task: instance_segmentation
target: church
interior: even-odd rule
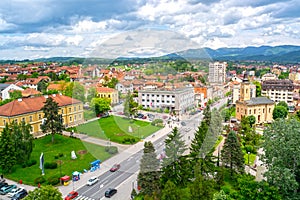
[[[273,120],[273,112],[275,104],[275,102],[266,97],[251,97],[250,90],[251,92],[250,83],[248,79],[245,74],[244,79],[243,77],[243,82],[241,83],[240,96],[239,100],[236,101],[236,116],[237,120],[241,121],[242,117],[245,116],[245,117],[253,115],[256,119],[256,124],[271,123]]]

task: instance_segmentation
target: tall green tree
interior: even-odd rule
[[[52,144],[54,141],[54,134],[57,133],[61,133],[63,129],[62,115],[60,114],[58,114],[59,108],[58,103],[57,103],[50,97],[48,97],[42,109],[44,114],[44,118],[45,118],[44,122],[41,127],[44,134],[50,131],[52,135]]]
[[[283,106],[277,106],[279,105],[275,106],[274,110],[273,111],[273,119],[275,120],[279,118],[283,118],[283,119],[287,117],[288,113],[288,112],[287,108]]]
[[[144,143],[144,148],[143,153],[144,151],[140,164],[140,170],[138,176],[138,184],[141,188],[140,193],[146,195],[153,195],[161,192],[158,190],[160,190],[159,177],[160,179],[159,172],[160,164],[156,154],[155,149],[152,143],[150,141]]]
[[[235,132],[234,131],[230,131],[224,143],[223,150],[222,148],[221,154],[221,158],[223,165],[231,167],[230,168],[231,174],[231,178],[233,176],[233,172],[242,173],[244,173],[244,158],[240,143]]]
[[[40,81],[37,85],[37,90],[43,93],[45,93],[48,86],[48,83],[45,81]]]
[[[285,101],[281,101],[276,105],[278,106],[282,106],[286,108],[288,110],[289,109],[288,105]]]
[[[129,90],[128,92],[125,99],[124,105],[124,109],[123,111],[125,116],[129,117],[128,118],[133,116],[138,112],[137,107],[138,107],[138,103],[134,101],[133,96],[130,92]]]
[[[162,198],[160,199],[165,200],[178,200],[181,195],[181,194],[178,188],[171,180],[168,180],[165,185],[164,189],[162,191]]]
[[[6,124],[6,125],[2,132],[0,136],[0,166],[2,170],[3,173],[7,173],[11,172],[12,167],[16,164],[16,151],[11,133],[11,131],[8,126],[8,124]]]
[[[91,87],[88,91],[87,97],[87,101],[90,102],[91,102],[92,99],[96,97],[96,88],[95,87]]]
[[[33,191],[29,191],[28,196],[25,197],[24,200],[46,200],[44,199],[51,200],[59,200],[63,199],[62,197],[62,193],[56,187],[49,185],[45,185],[47,186],[42,186],[39,188],[34,189]]]
[[[260,97],[261,95],[261,87],[262,87],[260,82],[256,81],[254,81],[253,84],[255,84],[256,88],[256,97]]]
[[[67,96],[77,99],[81,101],[84,101],[85,99],[85,89],[83,85],[82,85],[78,82],[73,82],[69,84],[68,85],[65,90],[64,93]]]
[[[106,112],[110,110],[110,108],[111,100],[107,98],[93,98],[91,102],[91,106],[92,110],[94,110],[96,114],[97,115],[101,113],[101,114]]]
[[[16,159],[18,164],[26,163],[30,158],[30,156],[33,150],[34,145],[33,141],[34,139],[31,133],[29,132],[33,129],[32,128],[30,124],[26,124],[23,120],[21,123],[17,124],[16,122],[12,122],[9,126],[12,136],[16,153]]]
[[[300,199],[300,195],[298,191],[300,190],[300,175],[299,171],[300,167],[300,150],[299,146],[300,140],[300,122],[295,119],[284,120],[286,119],[278,119],[265,129],[263,133],[263,141],[262,146],[264,153],[261,157],[268,170],[263,174],[267,178],[267,182],[272,186],[275,186],[283,196],[283,199]]]
[[[182,138],[182,136],[177,127],[175,127],[170,134],[168,134],[166,139],[165,140],[165,152],[166,156],[163,160],[162,165],[162,174],[161,179],[163,184],[164,184],[169,180],[170,180],[177,185],[183,185],[184,181],[182,176],[185,172],[186,174],[186,169],[182,168],[182,163],[185,163],[186,161],[183,156],[183,154],[186,150],[186,146]]]

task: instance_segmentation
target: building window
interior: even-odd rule
[[[3,124],[6,125],[6,120],[3,120]]]
[[[69,120],[70,118],[70,122],[72,122],[72,116],[70,116]]]
[[[237,108],[237,112],[239,112],[239,108]]]
[[[38,116],[40,121],[41,117],[42,118],[40,113]]]
[[[25,118],[23,116],[22,121],[25,122]]]
[[[249,110],[249,115],[251,115],[251,110]]]
[[[81,119],[81,114],[79,114],[79,119]]]
[[[69,112],[71,112],[71,108],[69,108]]]
[[[76,106],[74,106],[74,111],[76,111]]]
[[[262,113],[264,113],[264,109],[263,107]]]
[[[60,109],[62,110],[62,115],[64,113],[64,109]]]
[[[271,108],[269,108],[269,113],[271,113]]]
[[[18,119],[13,120],[16,122],[14,123],[18,123]]]
[[[29,117],[29,122],[32,122],[32,116]]]
[[[256,114],[256,109],[254,109],[254,114]]]
[[[74,121],[78,120],[77,119],[77,115],[74,116]]]
[[[81,108],[80,104],[78,107],[78,110],[82,109]]]

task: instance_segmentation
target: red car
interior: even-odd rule
[[[69,200],[73,199],[78,196],[78,192],[74,191],[71,191],[65,198],[64,200]]]
[[[116,171],[120,168],[120,164],[114,164],[110,170],[111,172],[115,172]]]

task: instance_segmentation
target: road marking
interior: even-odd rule
[[[104,186],[104,184],[102,184],[101,183],[100,188],[103,188]]]

